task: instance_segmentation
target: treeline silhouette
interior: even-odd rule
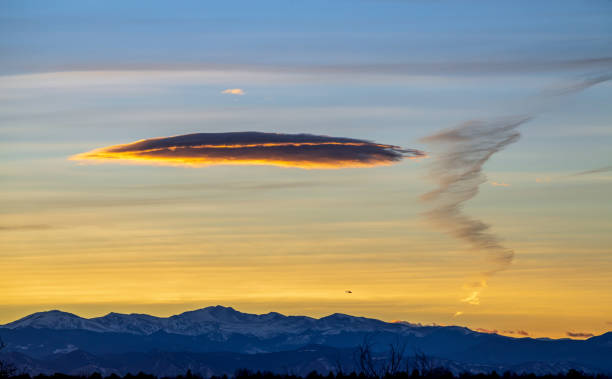
[[[501,375],[494,371],[487,373],[474,373],[466,371],[459,373],[453,372],[422,352],[415,349],[414,355],[410,356],[406,354],[406,344],[399,341],[389,345],[389,349],[386,356],[375,355],[372,348],[373,344],[371,338],[365,338],[363,342],[355,349],[353,357],[354,363],[353,368],[347,370],[342,364],[339,358],[335,363],[335,367],[328,374],[323,374],[313,371],[306,375],[297,375],[288,371],[282,374],[269,371],[258,371],[246,369],[239,369],[232,375],[216,375],[205,377],[198,373],[193,373],[189,369],[184,375],[170,376],[158,376],[141,372],[135,375],[129,373],[122,376],[115,373],[105,376],[98,372],[70,375],[61,373],[31,375],[9,362],[0,359],[0,379],[612,379],[610,374],[593,374],[571,369],[565,372],[553,374],[518,373],[510,371],[506,371]],[[0,338],[0,351],[6,346]]]
[[[411,372],[407,371],[398,371],[394,373],[387,373],[382,376],[372,376],[363,372],[339,373],[320,374],[314,371],[304,377],[291,374],[279,374],[270,372],[252,371],[244,369],[239,370],[233,375],[212,376],[208,379],[612,379],[609,375],[602,374],[592,375],[571,369],[565,373],[540,375],[530,374],[518,374],[510,372],[506,372],[500,375],[494,371],[486,374],[481,373],[475,374],[467,372],[455,375],[450,371],[443,368],[436,368],[422,372],[416,369]],[[86,375],[69,375],[58,373],[51,375],[40,374],[35,376],[24,374],[5,376],[3,378],[16,379],[207,379],[188,370],[185,375],[180,375],[173,377],[160,377],[142,372],[135,375],[129,374],[122,376],[115,374],[104,376],[98,373]]]

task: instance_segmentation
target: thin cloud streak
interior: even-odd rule
[[[45,224],[32,224],[28,225],[0,225],[0,232],[5,231],[22,231],[43,230],[51,229],[54,227],[53,226]]]
[[[612,166],[606,166],[601,168],[590,170],[578,172],[570,175],[568,176],[581,176],[585,175],[603,173],[612,171]]]
[[[356,74],[363,80],[379,83],[386,81],[394,83],[403,82],[412,86],[419,83],[429,88],[433,86],[446,87],[454,83],[459,89],[479,78],[490,80],[500,75],[510,78],[514,76],[542,72],[550,73],[551,71],[570,72],[576,70],[609,70],[612,65],[612,57],[599,57],[589,59],[567,60],[476,61],[462,62],[408,62],[392,64],[379,63],[367,64],[305,65],[212,64],[154,64],[76,65],[36,70],[24,70],[17,73],[0,75],[0,90],[5,91],[36,89],[62,90],[115,91],[115,86],[121,86],[123,91],[144,89],[149,92],[165,86],[203,84],[225,86],[229,83],[269,84],[304,83],[322,80],[328,83],[348,80],[352,82]],[[547,94],[556,95],[579,91],[606,80],[607,76],[602,75],[564,88],[554,88]],[[504,85],[511,86],[514,80],[506,80]],[[229,88],[225,90],[239,90],[240,88]],[[9,98],[19,95],[11,93]],[[526,83],[521,83],[522,90]]]
[[[515,334],[525,336],[529,336],[529,333],[523,330],[519,330],[521,329],[517,330],[502,330],[502,333],[509,334]]]
[[[594,336],[594,334],[593,333],[581,332],[569,332],[569,331],[565,333],[567,336],[577,338],[589,338]]]
[[[167,184],[140,186],[135,186],[115,187],[124,190],[141,190],[145,188],[155,190],[186,191],[220,191],[224,192],[231,191],[278,190],[295,189],[327,186],[336,185],[345,185],[351,182],[345,181],[335,180],[333,181],[275,181],[258,183],[245,181],[243,182],[217,183],[198,183],[176,184]]]
[[[496,329],[490,329],[480,328],[476,328],[475,330],[482,333],[493,334],[497,334],[498,332],[498,330]]]
[[[200,167],[216,165],[266,165],[307,169],[330,169],[368,167],[394,164],[406,158],[411,159],[426,157],[425,153],[412,149],[405,149],[392,145],[379,144],[364,140],[303,134],[284,134],[253,132],[236,132],[232,133],[203,133],[147,139],[121,145],[115,145],[75,155],[69,159],[82,161],[169,165]]]
[[[605,74],[584,79],[563,87],[558,88],[548,91],[548,94],[558,96],[570,94],[582,91],[591,87],[598,84],[608,81],[612,79],[612,74]]]
[[[213,63],[207,62],[189,64],[179,63],[157,63],[149,64],[140,62],[136,64],[125,63],[105,64],[77,64],[57,66],[47,66],[21,71],[31,73],[75,71],[135,71],[139,70],[152,71],[206,71],[229,72],[276,73],[289,74],[337,74],[351,75],[355,74],[396,75],[475,75],[518,74],[557,71],[567,71],[602,68],[609,68],[612,64],[612,57],[608,56],[592,57],[593,58],[559,60],[541,59],[460,61],[450,62],[430,61],[391,63],[330,64],[290,65]]]

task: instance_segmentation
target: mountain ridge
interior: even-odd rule
[[[32,370],[50,370],[54,367],[77,370],[95,361],[95,367],[106,370],[124,370],[119,366],[132,357],[141,357],[144,371],[154,362],[162,363],[169,357],[185,364],[179,368],[185,370],[194,365],[203,369],[217,367],[215,358],[227,360],[227,367],[241,368],[242,362],[249,362],[258,367],[272,355],[282,360],[287,367],[307,367],[300,364],[300,350],[307,356],[305,346],[319,346],[314,365],[318,359],[332,363],[338,350],[348,354],[368,343],[373,353],[380,357],[387,354],[391,345],[406,347],[407,355],[420,352],[459,369],[473,367],[552,367],[589,368],[595,372],[612,372],[612,331],[585,340],[512,337],[475,331],[459,326],[422,325],[403,322],[386,322],[375,319],[336,313],[318,319],[305,316],[288,316],[275,312],[260,314],[242,313],[230,307],[214,306],[186,312],[168,317],[158,317],[139,313],[125,314],[111,312],[102,317],[83,318],[74,314],[56,310],[34,313],[15,321],[0,326],[0,336],[7,344],[2,354],[9,354]]]
[[[318,318],[299,315],[287,315],[277,312],[270,312],[261,314],[243,313],[231,307],[217,305],[187,311],[166,317],[155,316],[143,313],[126,313],[110,312],[103,316],[85,318],[72,313],[55,309],[47,311],[36,312],[5,324],[0,324],[0,328],[11,329],[18,329],[29,327],[36,329],[75,330],[86,330],[96,332],[110,332],[149,335],[159,331],[163,331],[170,334],[193,335],[200,335],[211,331],[211,329],[202,329],[203,324],[210,326],[226,326],[229,331],[245,332],[228,325],[250,324],[255,327],[272,326],[276,328],[279,324],[293,322],[292,327],[301,326],[300,331],[305,328],[314,328],[318,330],[333,330],[346,320],[363,330],[364,326],[381,326],[416,332],[422,328],[456,328],[463,331],[479,334],[494,335],[517,339],[526,338],[533,338],[527,336],[517,337],[501,335],[496,333],[486,333],[456,325],[424,325],[401,321],[388,322],[377,319],[340,313],[335,313]],[[569,338],[555,338],[535,338],[535,339],[552,341],[573,340]],[[585,340],[596,339],[612,332],[590,337]],[[341,325],[343,330],[351,329]]]
[[[27,327],[38,329],[73,330],[85,330],[97,332],[114,332],[147,335],[160,331],[172,334],[189,335],[200,335],[216,330],[230,332],[248,332],[257,336],[269,336],[275,334],[274,330],[281,332],[299,332],[310,329],[331,331],[335,330],[366,329],[370,330],[384,328],[397,330],[402,329],[417,328],[417,325],[405,323],[390,323],[375,319],[336,313],[316,319],[308,316],[289,316],[276,312],[271,312],[263,314],[253,314],[240,312],[231,307],[225,307],[218,305],[189,311],[167,317],[159,317],[146,314],[134,313],[127,314],[111,312],[104,316],[88,318],[81,317],[72,313],[55,310],[37,312],[0,326],[6,329],[19,329]]]

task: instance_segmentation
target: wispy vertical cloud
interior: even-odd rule
[[[431,135],[421,140],[434,148],[434,157],[430,170],[430,177],[438,185],[436,189],[423,195],[422,199],[433,206],[426,214],[433,224],[455,237],[468,243],[473,249],[485,252],[494,266],[484,273],[484,278],[472,287],[471,293],[461,301],[469,304],[478,305],[480,292],[486,285],[486,280],[493,273],[504,269],[512,262],[514,251],[503,246],[497,236],[491,232],[488,224],[465,214],[462,208],[464,203],[477,195],[480,185],[488,181],[482,169],[491,156],[518,140],[520,136],[517,128],[531,118],[528,117],[516,117],[495,121],[472,121],[462,124],[455,128]]]
[[[513,252],[500,244],[499,238],[489,231],[490,225],[470,217],[462,211],[462,204],[477,195],[479,186],[488,180],[481,169],[491,156],[518,140],[520,136],[517,128],[531,118],[525,117],[518,117],[491,122],[473,121],[462,124],[455,128],[423,138],[422,141],[432,146],[436,152],[431,166],[430,175],[432,180],[437,183],[438,188],[423,195],[422,199],[434,205],[427,215],[435,224],[447,230],[450,234],[467,242],[474,248],[486,251],[501,267],[511,263]]]
[[[506,269],[513,261],[514,251],[502,245],[500,238],[490,231],[490,225],[480,220],[469,216],[463,210],[463,204],[477,195],[480,185],[488,181],[482,167],[492,156],[520,138],[518,127],[530,120],[531,116],[516,116],[492,121],[470,121],[453,128],[422,138],[421,141],[432,146],[433,159],[430,170],[430,177],[438,187],[422,196],[422,200],[432,204],[431,209],[425,213],[431,222],[451,235],[468,243],[472,249],[484,252],[493,265],[483,273],[479,282],[469,286],[470,293],[460,301],[477,306],[480,302],[480,293],[486,287],[488,278],[496,272]],[[582,80],[548,94],[556,96],[575,93],[612,79],[612,75],[602,75]],[[608,171],[609,167],[582,172],[577,175]],[[504,183],[491,182],[495,186],[508,186]]]

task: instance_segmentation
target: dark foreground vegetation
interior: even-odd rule
[[[612,379],[611,371],[587,366],[583,369],[573,362],[561,362],[553,363],[529,362],[518,370],[501,365],[464,364],[433,358],[416,349],[412,355],[406,353],[408,346],[400,341],[390,344],[387,352],[374,352],[371,339],[366,338],[357,348],[347,350],[345,356],[321,355],[314,346],[293,352],[261,354],[268,358],[265,365],[256,360],[249,360],[256,355],[235,354],[234,359],[224,363],[227,358],[225,353],[196,354],[193,360],[184,359],[189,353],[158,352],[164,359],[142,360],[142,355],[130,355],[121,360],[120,364],[98,361],[96,357],[85,352],[76,351],[60,356],[61,360],[74,355],[82,359],[71,367],[59,364],[42,368],[32,359],[18,365],[0,355],[0,379],[227,379]],[[5,346],[0,338],[0,351]],[[287,353],[293,358],[287,360]]]
[[[399,371],[392,373],[386,373],[381,376],[373,376],[363,372],[359,373],[330,373],[324,376],[314,371],[305,377],[288,374],[277,374],[269,372],[255,372],[247,370],[238,370],[233,376],[213,376],[208,379],[612,379],[611,376],[602,374],[592,375],[573,370],[560,374],[551,374],[538,376],[534,374],[518,374],[507,372],[500,375],[494,371],[487,374],[481,374],[463,373],[456,375],[445,369],[435,368],[430,370],[422,372],[416,369],[411,372],[405,371]],[[204,379],[200,374],[192,374],[190,370],[184,375],[173,377],[159,377],[141,372],[135,375],[129,374],[122,376],[114,374],[106,376],[96,373],[88,375],[67,375],[58,373],[51,375],[42,375],[31,376],[27,374],[9,375],[5,372],[0,374],[2,379],[121,379]]]

